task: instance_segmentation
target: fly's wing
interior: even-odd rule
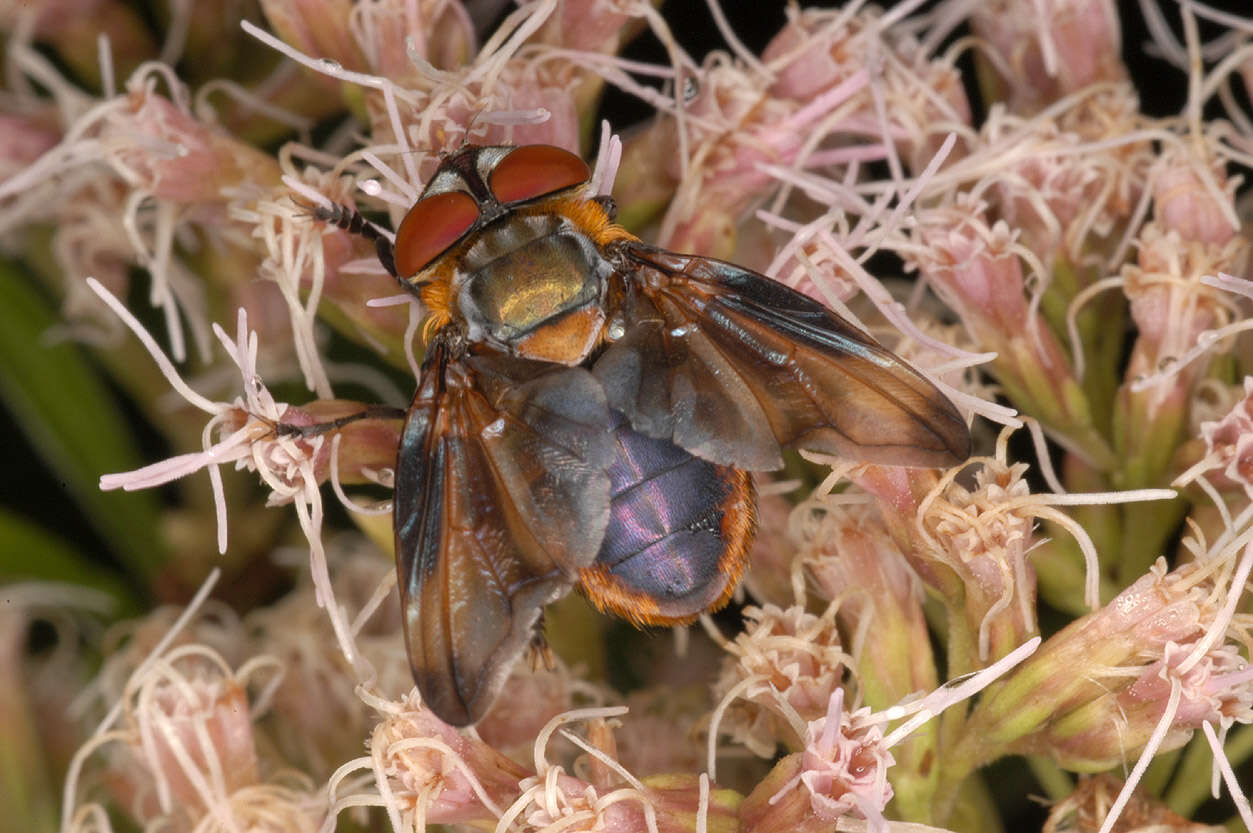
[[[605,469],[613,453],[608,412],[600,387],[585,369],[559,368],[515,384],[476,370],[472,362],[451,362],[444,347],[436,345],[427,363],[402,436],[396,471],[394,505],[396,554],[409,660],[424,703],[448,724],[465,725],[480,719],[490,705],[516,659],[533,639],[543,606],[567,592],[582,569],[594,562],[608,520],[609,484]]]
[[[867,462],[916,467],[948,467],[970,456],[970,431],[952,404],[932,383],[858,329],[810,298],[756,273],[731,264],[697,256],[675,254],[633,242],[614,250],[624,336],[606,349],[592,370],[604,386],[610,406],[624,412],[636,429],[651,436],[667,438],[696,455],[715,463],[753,470],[780,468],[782,448],[801,448]]]

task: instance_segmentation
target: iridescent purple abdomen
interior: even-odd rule
[[[581,582],[596,589],[593,599],[608,597],[602,606],[637,623],[677,623],[691,620],[702,612],[725,603],[742,573],[747,547],[753,530],[754,504],[751,480],[746,472],[714,464],[691,455],[668,440],[652,438],[633,430],[620,413],[614,413],[617,454],[608,470],[612,496],[609,522],[594,566],[580,573]]]

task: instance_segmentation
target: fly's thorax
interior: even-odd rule
[[[605,323],[604,301],[612,267],[594,243],[571,219],[555,214],[511,215],[483,229],[461,257],[452,279],[452,295],[469,341],[486,343],[523,358],[573,365],[582,362],[597,344]]]

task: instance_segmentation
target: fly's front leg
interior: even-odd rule
[[[274,428],[276,436],[308,438],[334,432],[356,422],[369,419],[390,420],[403,420],[408,412],[404,409],[388,406],[368,406],[357,412],[331,420],[305,425],[299,425],[281,422],[275,424]]]
[[[394,245],[378,227],[363,217],[356,209],[337,203],[332,203],[331,207],[313,206],[310,211],[316,219],[330,223],[344,230],[374,242],[379,260],[390,275],[408,289],[409,285],[398,275],[395,264]]]
[[[280,470],[294,459],[303,459],[312,464],[312,477],[319,483],[333,480],[343,485],[376,485],[391,487],[403,422],[408,413],[404,409],[381,405],[369,405],[333,400],[316,400],[306,405],[289,407],[280,421],[269,421],[274,448],[271,452]]]

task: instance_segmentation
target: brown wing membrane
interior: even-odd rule
[[[475,722],[486,712],[517,657],[532,640],[543,607],[569,590],[581,569],[594,562],[609,515],[609,482],[604,470],[612,453],[609,415],[597,383],[586,370],[559,368],[513,386],[494,383],[489,366],[482,378],[465,363],[450,361],[447,350],[437,344],[430,354],[403,433],[397,465],[394,509],[397,562],[410,663],[424,703],[446,722],[457,726]]]
[[[697,256],[674,254],[634,242],[615,247],[625,336],[606,349],[592,369],[605,388],[610,406],[624,412],[638,431],[667,438],[696,455],[716,463],[754,470],[779,468],[781,448],[801,448],[874,463],[920,467],[948,467],[970,456],[970,433],[958,411],[932,383],[865,334],[817,302],[768,278],[734,265]]]

